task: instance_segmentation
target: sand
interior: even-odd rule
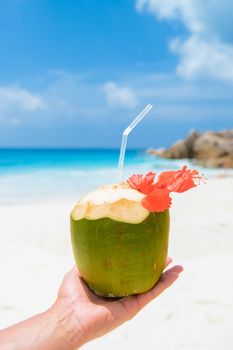
[[[205,350],[233,349],[233,190],[233,178],[211,178],[207,184],[182,195],[175,196],[171,214],[170,254],[176,263],[182,264],[185,270],[179,280],[161,296],[150,304],[132,320],[108,335],[93,341],[82,348],[87,350],[143,349],[189,350],[194,349]],[[64,275],[74,264],[71,248],[69,232],[69,213],[74,203],[68,200],[64,202],[53,202],[0,206],[0,277],[1,281],[0,294],[0,328],[5,327],[44,310],[54,302],[59,285]]]

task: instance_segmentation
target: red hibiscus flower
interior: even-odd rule
[[[197,186],[203,178],[200,175],[197,170],[189,170],[187,166],[183,166],[183,168],[177,171],[167,171],[160,174],[157,182],[154,182],[155,177],[155,173],[150,172],[144,176],[139,174],[133,175],[128,179],[128,183],[130,187],[137,190],[146,195],[142,200],[142,204],[145,208],[151,212],[162,212],[169,208],[170,208],[172,201],[170,195],[171,192],[177,192],[181,193],[186,191],[192,188]]]

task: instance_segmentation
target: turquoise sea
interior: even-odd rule
[[[59,200],[72,199],[77,200],[80,196],[102,184],[113,183],[117,181],[117,170],[119,154],[119,150],[103,149],[0,149],[0,204],[21,203],[32,201],[47,201],[55,198]],[[144,173],[151,170],[157,172],[170,169],[178,169],[184,164],[190,165],[188,161],[182,160],[177,161],[162,159],[147,154],[145,150],[127,150],[125,159],[124,176],[125,179],[134,173]]]

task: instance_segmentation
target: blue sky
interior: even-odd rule
[[[72,0],[68,1],[54,0],[8,0],[0,4],[0,147],[118,147],[123,129],[148,102],[155,105],[154,110],[130,137],[129,147],[157,147],[166,146],[187,134],[192,127],[199,130],[214,129],[232,128],[233,114],[233,29],[231,24],[233,19],[233,4],[227,0],[185,0],[128,0],[108,1]]]

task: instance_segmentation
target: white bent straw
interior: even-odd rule
[[[128,135],[130,134],[130,133],[138,124],[150,111],[153,107],[153,105],[149,104],[142,110],[142,111],[130,124],[124,131],[122,135],[122,139],[121,144],[120,154],[118,166],[118,181],[121,182],[123,177],[123,170],[125,155],[126,148]]]

